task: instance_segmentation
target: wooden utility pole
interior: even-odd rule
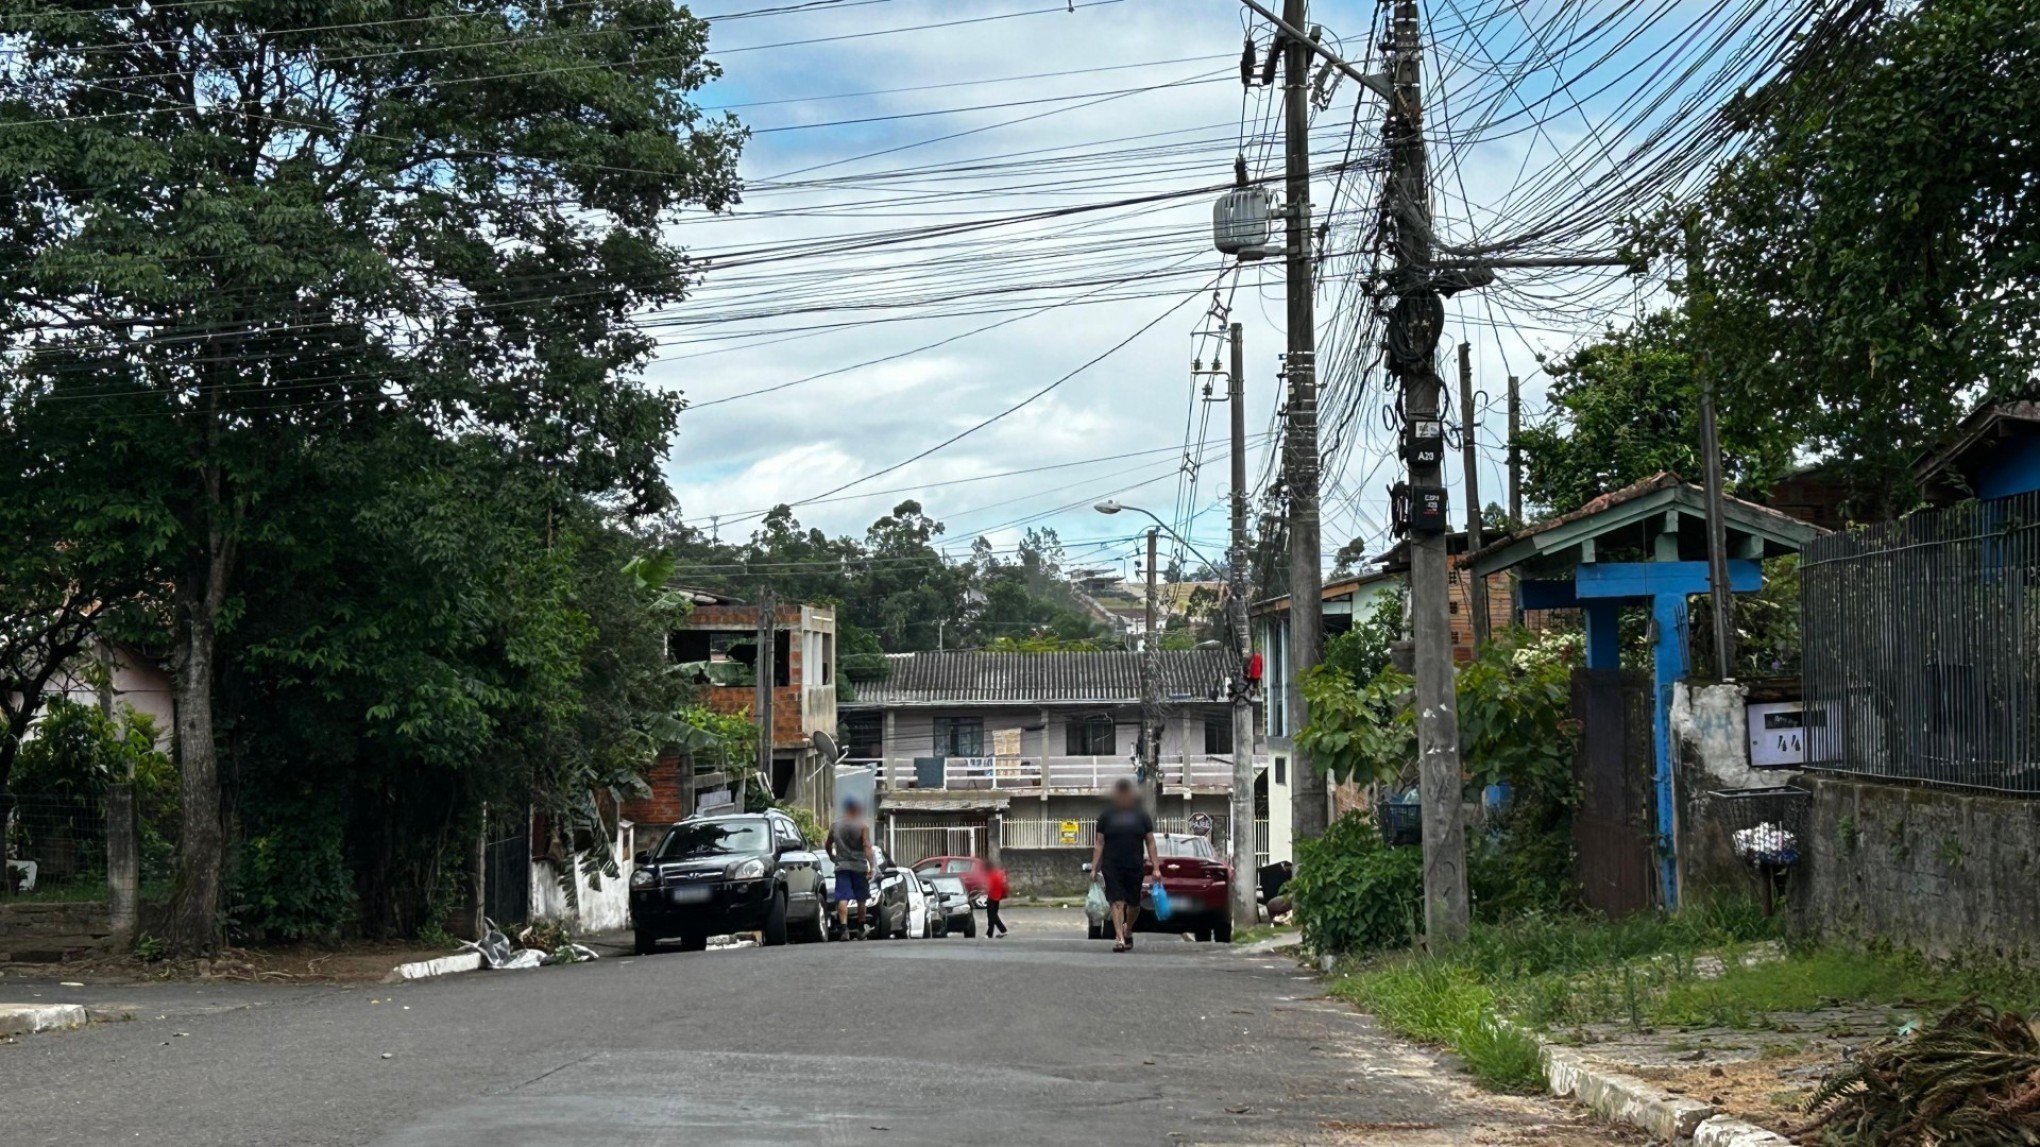
[[[1717,677],[1725,682],[1735,677],[1735,651],[1731,596],[1726,553],[1726,534],[1723,499],[1723,476],[1716,410],[1714,381],[1706,363],[1701,362],[1700,422],[1705,478],[1710,606],[1713,625]]]
[[[1287,353],[1284,365],[1288,382],[1285,482],[1288,503],[1289,581],[1289,669],[1285,681],[1287,732],[1292,738],[1309,722],[1301,678],[1320,658],[1323,632],[1315,330],[1309,120],[1313,49],[1309,42],[1284,33],[1284,72],[1287,282]],[[1298,749],[1291,772],[1293,839],[1312,840],[1324,833],[1328,820],[1328,799],[1324,774]],[[1284,22],[1293,29],[1304,29],[1308,19],[1308,0],[1284,0]]]
[[[776,656],[776,604],[771,586],[761,590],[758,603],[755,712],[758,722],[757,770],[769,791],[773,782],[774,722],[774,691]],[[731,795],[737,811],[742,811],[747,794],[734,782]]]
[[[1444,486],[1442,450],[1409,451],[1412,529],[1409,537],[1411,617],[1414,649],[1416,724],[1422,811],[1426,943],[1435,950],[1464,939],[1468,926],[1461,769],[1449,610],[1448,521],[1418,521],[1418,503]],[[1401,341],[1416,349],[1397,368],[1403,386],[1406,423],[1413,435],[1421,428],[1438,434],[1442,383],[1435,368],[1436,343],[1443,315],[1438,289],[1429,282],[1434,262],[1421,85],[1421,36],[1417,0],[1395,0],[1391,30],[1393,91],[1387,133],[1391,156],[1388,195],[1399,271],[1417,285],[1399,298],[1395,321]]]
[[[1463,341],[1458,347],[1460,404],[1462,412],[1462,457],[1466,506],[1468,558],[1483,547],[1482,504],[1479,494],[1477,429],[1470,344]],[[1474,644],[1477,649],[1488,642],[1491,631],[1491,619],[1485,583],[1474,576],[1471,560],[1462,564],[1462,580],[1466,587],[1471,611]]]
[[[1231,917],[1237,927],[1253,927],[1258,921],[1255,872],[1254,729],[1246,666],[1252,652],[1247,599],[1247,513],[1248,507],[1243,328],[1236,322],[1230,326],[1230,364],[1228,393],[1231,433],[1231,528],[1229,616],[1237,659],[1231,694],[1231,749],[1233,754],[1229,815],[1233,879],[1230,891]]]
[[[1512,531],[1520,529],[1524,524],[1522,504],[1520,439],[1521,429],[1521,401],[1519,378],[1511,374],[1508,378],[1507,403],[1508,437],[1507,450],[1509,525]]]

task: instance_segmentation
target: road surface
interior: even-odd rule
[[[1389,1038],[1283,959],[1153,936],[1123,956],[1084,938],[1078,912],[1015,909],[1009,938],[812,945],[625,958],[525,972],[477,973],[394,987],[175,985],[75,989],[0,979],[0,996],[101,1003],[136,1017],[0,1046],[0,1138],[11,1144],[375,1144],[384,1147],[514,1147],[518,1145],[1045,1144],[1489,1144],[1539,1147],[1638,1144],[1643,1138],[1596,1126],[1560,1103],[1483,1095],[1432,1057]]]

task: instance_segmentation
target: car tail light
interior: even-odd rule
[[[1223,866],[1215,865],[1207,865],[1204,874],[1207,879],[1226,882],[1230,882],[1230,874]]]

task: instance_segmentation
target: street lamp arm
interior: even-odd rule
[[[1097,504],[1094,508],[1100,513],[1115,514],[1124,511],[1136,512],[1153,520],[1159,528],[1180,543],[1208,567],[1215,571],[1220,567],[1191,542],[1152,512],[1140,507],[1121,504],[1115,501],[1108,501]]]

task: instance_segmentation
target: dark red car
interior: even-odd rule
[[[983,863],[977,858],[969,856],[937,856],[926,858],[914,865],[912,870],[917,874],[930,877],[939,875],[954,876],[961,879],[968,893],[973,907],[982,908],[986,906],[987,885]]]
[[[1162,871],[1161,881],[1170,902],[1171,912],[1168,920],[1157,919],[1153,908],[1153,876],[1145,880],[1140,913],[1133,927],[1136,932],[1191,933],[1197,940],[1230,943],[1233,932],[1229,903],[1229,889],[1234,870],[1218,856],[1207,839],[1199,835],[1158,833],[1155,837]],[[1113,936],[1109,921],[1103,926],[1091,925],[1088,935],[1095,940]]]

